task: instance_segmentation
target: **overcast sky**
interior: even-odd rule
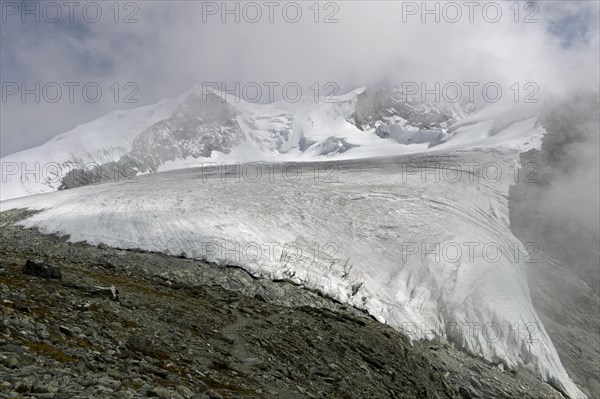
[[[461,7],[462,16],[453,24],[457,10],[443,8],[444,3],[438,3],[440,19],[438,24],[430,14],[423,23],[420,3],[354,1],[320,2],[318,17],[312,2],[297,2],[303,14],[295,24],[297,6],[284,2],[274,5],[271,24],[268,6],[258,1],[263,17],[257,18],[256,8],[239,6],[240,23],[230,13],[222,23],[220,12],[221,2],[177,1],[148,1],[120,2],[118,16],[112,2],[78,3],[73,8],[72,22],[69,8],[59,1],[56,8],[43,3],[2,1],[2,19],[0,27],[0,78],[2,85],[0,152],[2,156],[41,144],[56,135],[114,110],[155,103],[161,99],[174,97],[204,82],[227,82],[229,88],[235,83],[297,82],[306,89],[315,81],[322,87],[328,82],[335,82],[340,92],[362,86],[377,86],[400,82],[498,82],[506,89],[514,82],[537,82],[541,96],[598,86],[598,5],[597,1],[541,2],[536,7],[520,3],[518,15],[512,1],[502,3],[502,16],[496,19],[494,6],[483,10],[483,3],[473,9],[473,22],[469,21],[469,8]],[[36,82],[40,84],[40,103],[30,93],[22,102],[21,93],[9,93],[23,84],[34,91]],[[91,102],[95,94],[93,87],[88,89],[89,101],[84,98],[81,87],[94,81],[102,90],[102,97],[95,103]],[[62,97],[52,104],[55,93],[52,81],[62,87]],[[66,82],[76,82],[71,103]],[[139,102],[125,104],[126,97]],[[97,4],[103,14],[97,17]],[[39,11],[39,23],[36,19],[36,6]],[[233,10],[236,2],[227,2]]]

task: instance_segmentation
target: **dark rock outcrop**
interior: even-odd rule
[[[51,279],[62,280],[62,275],[60,269],[42,261],[27,260],[22,270],[22,273],[28,275],[47,279]]]

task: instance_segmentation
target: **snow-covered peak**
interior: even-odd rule
[[[85,175],[102,175],[101,170],[126,165],[136,173],[147,173],[200,165],[217,159],[228,162],[271,161],[309,161],[373,157],[435,150],[437,146],[473,146],[498,144],[498,138],[490,140],[492,135],[524,118],[512,112],[504,113],[502,124],[493,122],[499,118],[496,106],[487,107],[475,114],[472,104],[423,103],[408,97],[397,87],[375,91],[362,87],[336,97],[304,98],[297,102],[281,101],[267,104],[251,103],[231,94],[215,91],[205,92],[197,85],[179,97],[129,111],[117,111],[57,136],[46,144],[2,158],[3,168],[1,199],[7,199],[100,181],[94,178],[85,178],[74,183],[61,181],[73,175],[72,171]],[[44,165],[59,165],[49,174]],[[39,165],[39,173],[28,173]],[[518,136],[519,145],[528,141]],[[469,128],[475,125],[478,131]]]
[[[62,184],[60,178],[74,168],[79,168],[83,165],[102,164],[117,160],[130,151],[134,140],[141,132],[159,121],[169,117],[184,99],[185,95],[174,99],[162,100],[155,104],[124,111],[114,111],[93,121],[79,125],[71,130],[56,136],[42,145],[6,156],[0,159],[2,167],[2,177],[0,199],[13,198],[56,190]]]

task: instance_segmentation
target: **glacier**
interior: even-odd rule
[[[173,152],[154,156],[151,169],[128,181],[118,181],[17,198],[2,195],[0,211],[24,207],[40,211],[22,222],[22,226],[69,237],[70,241],[155,251],[241,267],[257,277],[287,280],[363,310],[415,339],[444,339],[503,367],[529,367],[543,379],[572,398],[586,397],[569,378],[531,302],[525,272],[528,244],[522,243],[511,233],[508,212],[508,189],[520,176],[514,175],[520,153],[540,146],[544,130],[537,122],[535,109],[524,112],[506,104],[490,105],[474,112],[429,107],[432,117],[425,120],[410,119],[413,111],[382,113],[390,104],[374,109],[362,89],[350,93],[333,104],[248,104],[222,96],[211,107],[228,107],[224,114],[231,128],[222,130],[193,122],[199,114],[190,104],[200,107],[197,90],[164,105],[166,112],[123,142],[120,150],[106,157],[113,161],[132,156],[135,145],[148,145],[158,136],[173,144]],[[214,135],[235,135],[228,149],[186,153],[181,150],[196,140],[178,132],[180,124]],[[376,134],[382,132],[427,132],[427,139],[412,143]],[[37,186],[27,192],[53,191],[56,187]],[[220,174],[221,162],[228,163],[229,170]]]
[[[305,160],[390,155],[420,151],[427,148],[427,144],[390,145],[390,140],[379,137],[374,132],[383,126],[390,125],[410,131],[414,136],[433,129],[442,135],[452,123],[469,113],[456,104],[423,104],[416,100],[406,99],[398,88],[373,92],[361,87],[344,95],[329,98],[326,102],[303,99],[296,103],[282,101],[266,104],[250,103],[232,95],[215,92],[207,95],[197,86],[179,97],[132,110],[117,111],[57,136],[45,144],[1,158],[2,172],[0,200],[53,191],[61,188],[64,179],[72,171],[89,171],[98,166],[109,165],[105,169],[124,171],[134,165],[135,172],[142,174],[201,165],[206,162],[223,161],[233,162]]]

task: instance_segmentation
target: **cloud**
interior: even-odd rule
[[[15,96],[2,103],[0,144],[4,155],[42,143],[59,133],[116,109],[122,109],[153,103],[165,97],[174,97],[202,82],[226,82],[231,89],[234,83],[298,82],[306,89],[316,82],[322,87],[326,82],[336,82],[340,92],[364,85],[377,85],[401,82],[499,82],[505,90],[515,82],[537,82],[541,95],[556,95],[585,86],[598,87],[598,4],[594,2],[540,2],[538,10],[520,8],[516,24],[513,2],[495,3],[484,18],[484,2],[474,9],[472,23],[465,7],[461,6],[462,17],[455,24],[446,21],[454,16],[444,3],[427,3],[429,7],[439,7],[441,20],[436,24],[433,14],[426,14],[426,23],[422,22],[421,3],[351,1],[319,3],[318,24],[314,21],[315,11],[308,2],[298,2],[303,14],[298,23],[290,23],[295,9],[288,1],[273,9],[273,23],[269,22],[269,8],[257,1],[263,17],[256,23],[244,21],[255,17],[251,10],[239,2],[240,22],[236,24],[234,14],[228,14],[226,23],[221,22],[221,16],[202,14],[213,6],[221,7],[222,2],[121,2],[118,17],[108,3],[100,3],[103,18],[92,24],[78,12],[86,3],[77,8],[70,23],[64,11],[59,23],[48,23],[42,14],[38,24],[30,14],[22,24],[20,14],[6,15],[1,28],[1,81],[6,82],[46,83],[51,82],[98,82],[104,94],[96,104],[86,101],[79,90],[73,102],[66,101],[66,94],[56,103],[34,102],[31,95],[24,104]],[[128,82],[135,82],[140,91],[134,96],[140,103],[123,103],[124,95],[132,93],[122,87]],[[496,24],[485,20],[494,15],[495,5],[501,5],[502,16]],[[116,102],[110,86],[118,82],[120,91]],[[539,23],[522,23],[533,11]],[[327,16],[337,19],[338,23],[322,23]],[[138,23],[123,23],[128,15]],[[413,16],[411,4],[420,8]],[[226,7],[233,8],[236,3],[228,2]]]

